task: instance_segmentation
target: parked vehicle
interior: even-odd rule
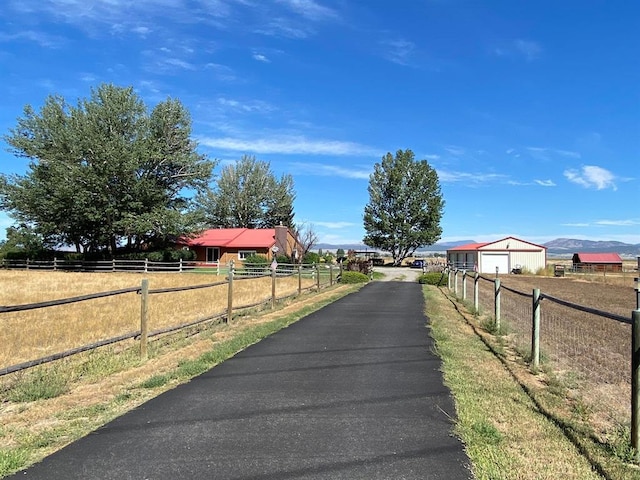
[[[410,268],[423,268],[425,263],[425,261],[423,260],[417,259],[415,260],[414,260],[410,266],[412,267]]]

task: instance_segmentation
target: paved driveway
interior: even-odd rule
[[[343,298],[249,348],[192,381],[163,394],[11,478],[53,480],[90,479],[185,480],[194,479],[264,480],[299,479],[398,479],[457,480],[471,477],[462,443],[452,435],[454,408],[448,389],[443,385],[440,359],[435,356],[426,325],[420,284],[404,282],[372,282],[356,293]]]

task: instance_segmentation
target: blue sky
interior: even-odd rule
[[[426,159],[438,171],[445,203],[442,241],[470,240],[489,241],[512,235],[539,244],[560,237],[640,243],[640,61],[640,3],[626,0],[474,0],[3,0],[0,5],[0,74],[3,96],[0,106],[0,134],[14,127],[26,103],[38,108],[49,94],[60,94],[72,103],[89,96],[91,88],[106,82],[133,87],[150,108],[168,97],[179,98],[191,112],[198,149],[225,164],[248,154],[269,162],[274,173],[293,175],[297,197],[294,205],[297,222],[311,224],[323,243],[361,242],[369,173],[385,153],[411,148],[419,159]],[[1,142],[0,163],[2,173],[26,173],[27,161],[14,157]],[[0,212],[0,237],[13,221]]]

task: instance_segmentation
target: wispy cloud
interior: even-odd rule
[[[260,62],[266,63],[270,63],[271,61],[269,58],[262,54],[254,52],[251,57]]]
[[[295,162],[290,164],[290,169],[298,174],[316,176],[327,176],[360,180],[369,180],[371,172],[371,168],[365,167],[357,169],[317,163],[305,163]]]
[[[507,182],[507,176],[502,174],[486,173],[476,173],[453,171],[446,171],[437,169],[438,177],[442,183],[464,183],[475,186],[483,184],[502,182]]]
[[[636,219],[624,219],[620,220],[599,220],[595,222],[596,225],[607,226],[620,226],[624,227],[628,226],[633,227],[640,225],[640,220]]]
[[[243,113],[265,113],[273,111],[276,108],[264,101],[257,100],[247,101],[240,101],[223,97],[219,97],[217,100],[218,105],[227,110]]]
[[[271,154],[279,153],[284,154],[336,155],[343,156],[355,155],[360,156],[379,156],[380,152],[370,147],[356,143],[331,140],[312,140],[302,136],[282,136],[278,137],[249,139],[245,138],[224,137],[220,138],[212,137],[203,137],[199,139],[199,144],[212,148],[219,148],[225,150]]]
[[[25,30],[13,34],[5,33],[0,33],[0,42],[27,41],[35,43],[46,48],[58,48],[62,46],[66,43],[65,39],[58,36],[50,35],[45,33],[32,30]]]
[[[493,48],[493,54],[498,56],[511,57],[523,57],[528,61],[532,61],[540,57],[543,51],[543,49],[538,42],[524,39],[516,39],[499,47]]]
[[[336,19],[340,18],[336,11],[313,0],[278,0],[278,3],[285,5],[294,12],[310,20],[319,21],[330,19]]]
[[[557,185],[551,180],[539,180],[537,179],[533,181],[538,185],[545,187],[553,187]]]
[[[582,186],[586,188],[594,188],[597,190],[602,190],[610,188],[616,191],[615,175],[606,169],[596,166],[591,166],[583,166],[581,170],[569,169],[564,172],[564,176],[571,182]]]
[[[381,53],[382,57],[394,63],[404,66],[410,65],[413,54],[415,50],[415,44],[412,42],[401,38],[390,40],[383,40],[379,42],[382,49]]]
[[[525,148],[528,153],[534,158],[538,160],[547,161],[551,161],[559,157],[571,158],[576,159],[580,159],[582,155],[578,152],[572,151],[547,147],[530,147]]]
[[[357,224],[349,222],[333,222],[317,221],[312,223],[315,225],[326,228],[331,229],[340,229],[349,228],[357,225]]]

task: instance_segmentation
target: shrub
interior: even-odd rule
[[[302,263],[307,264],[316,264],[320,262],[320,256],[318,253],[312,252],[309,252],[305,253],[302,259]]]
[[[365,283],[369,281],[369,277],[362,273],[354,271],[345,271],[341,274],[340,281],[341,283],[350,284]]]
[[[418,278],[418,282],[421,284],[425,284],[441,286],[447,285],[447,276],[439,272],[430,272],[420,275]]]

